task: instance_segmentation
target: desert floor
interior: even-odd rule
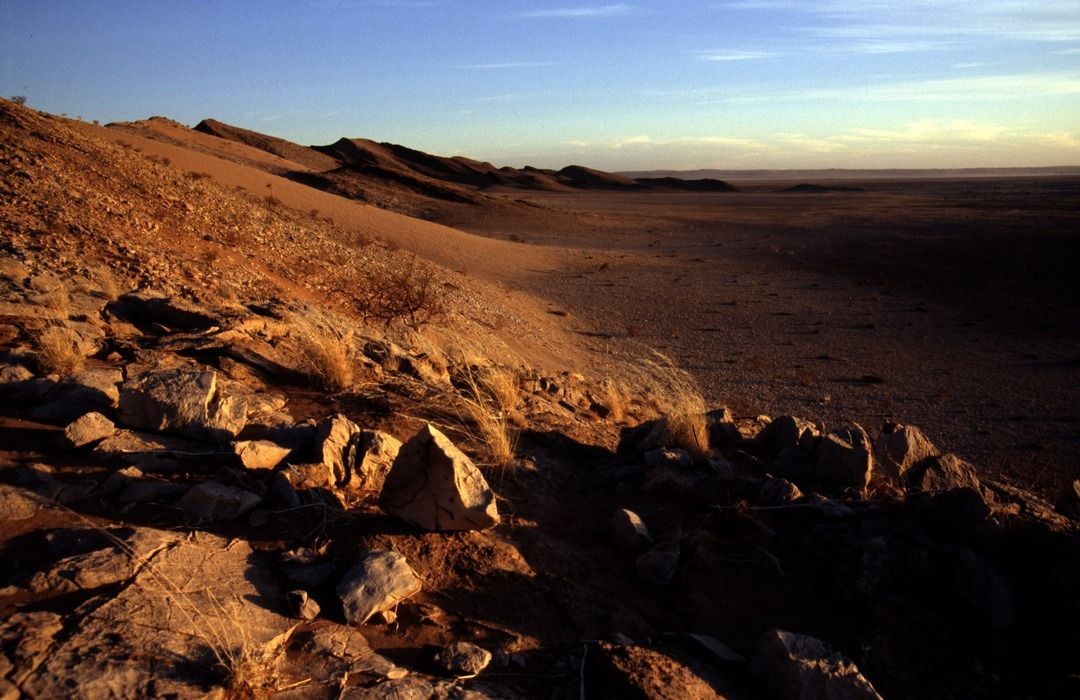
[[[525,274],[517,283],[553,303],[549,310],[598,352],[623,355],[649,349],[668,354],[696,375],[711,404],[726,403],[741,415],[791,413],[833,424],[850,418],[873,430],[886,420],[918,424],[937,442],[981,466],[1053,495],[1079,474],[1080,413],[1076,402],[1080,356],[1080,180],[1010,179],[829,183],[859,188],[796,193],[781,191],[795,183],[745,182],[737,194],[639,194],[611,193],[506,195],[535,205],[531,218],[489,218],[479,211],[473,219],[449,222],[467,231],[544,246],[579,249],[566,268]]]

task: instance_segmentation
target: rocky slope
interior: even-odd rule
[[[527,328],[475,285],[392,247],[357,240],[333,223],[178,170],[55,118],[0,101],[0,350],[0,652],[3,697],[640,697],[1067,697],[1077,693],[1080,556],[1077,497],[1053,507],[933,445],[913,426],[825,428],[790,416],[736,420],[721,407],[707,413],[683,374],[660,359],[590,377],[529,365],[498,337]],[[423,311],[389,303],[419,293]]]

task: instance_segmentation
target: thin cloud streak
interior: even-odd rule
[[[539,61],[515,61],[513,62],[491,63],[467,64],[459,67],[463,69],[476,70],[501,70],[525,68],[532,68],[549,67],[557,65],[555,62]]]
[[[762,51],[715,50],[713,51],[700,51],[697,55],[700,60],[711,62],[726,62],[735,61],[758,60],[774,58],[784,55],[778,52]]]
[[[598,6],[567,7],[523,12],[520,16],[531,18],[601,18],[623,16],[631,13],[633,9],[630,5],[621,3]]]

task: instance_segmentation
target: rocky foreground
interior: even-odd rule
[[[25,111],[4,106],[4,260],[0,276],[0,697],[549,698],[676,698],[1073,697],[1080,691],[1079,492],[1052,505],[938,447],[913,425],[827,426],[790,416],[733,416],[721,406],[707,412],[681,372],[653,359],[620,377],[592,377],[495,362],[465,340],[445,341],[341,311],[281,279],[298,213],[260,210],[252,201],[192,182]],[[264,270],[231,266],[211,278],[179,234],[165,247],[128,216],[123,240],[93,217],[105,193],[86,172],[58,176],[57,144],[128,167],[122,207],[142,213],[152,193],[190,186],[191,197],[230,212],[233,240],[262,234],[276,254]],[[402,256],[368,247],[351,264],[394,267]],[[343,273],[307,247],[310,279]],[[333,230],[316,223],[309,231],[311,245],[338,246]],[[162,213],[177,230],[193,222],[172,205]],[[230,295],[209,288],[223,277],[234,281]],[[75,179],[86,211],[70,202]]]

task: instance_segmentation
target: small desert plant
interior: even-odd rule
[[[607,417],[612,421],[616,423],[622,422],[625,418],[627,401],[624,393],[620,385],[615,380],[608,380],[603,383],[603,400],[608,413]]]
[[[320,388],[334,392],[349,389],[353,383],[353,368],[356,360],[353,346],[354,334],[352,328],[342,331],[335,329],[328,319],[305,319],[294,317],[292,330],[290,336],[297,369],[317,383]]]
[[[17,105],[24,106],[27,100],[26,96],[22,95],[15,95],[10,97],[10,101]]]
[[[513,462],[517,443],[518,434],[513,425],[513,414],[520,400],[520,390],[517,374],[510,370],[492,365],[481,366],[468,360],[475,358],[475,353],[465,352],[465,361],[460,363],[454,377],[458,389],[457,402],[465,413],[460,428],[482,447],[492,465],[505,468]]]
[[[44,374],[58,374],[62,376],[70,376],[78,373],[84,367],[85,359],[80,349],[79,337],[72,329],[64,325],[56,324],[31,333],[31,338],[35,361],[40,372]]]
[[[415,330],[445,315],[446,307],[444,296],[433,271],[429,268],[418,263],[414,254],[404,265],[384,270],[373,270],[366,281],[360,285],[358,294],[352,296],[357,308],[366,321],[379,321],[388,327],[396,320]]]
[[[106,266],[102,266],[95,272],[94,277],[98,285],[100,292],[104,298],[110,301],[116,300],[120,295],[122,290],[119,281],[111,269]]]
[[[706,409],[705,402],[696,381],[685,370],[679,369],[669,357],[654,351],[653,356],[641,363],[646,375],[646,385],[652,388],[656,403],[662,417],[657,427],[657,443],[664,446],[680,448],[698,456],[707,453],[709,448],[708,431],[705,416]]]

